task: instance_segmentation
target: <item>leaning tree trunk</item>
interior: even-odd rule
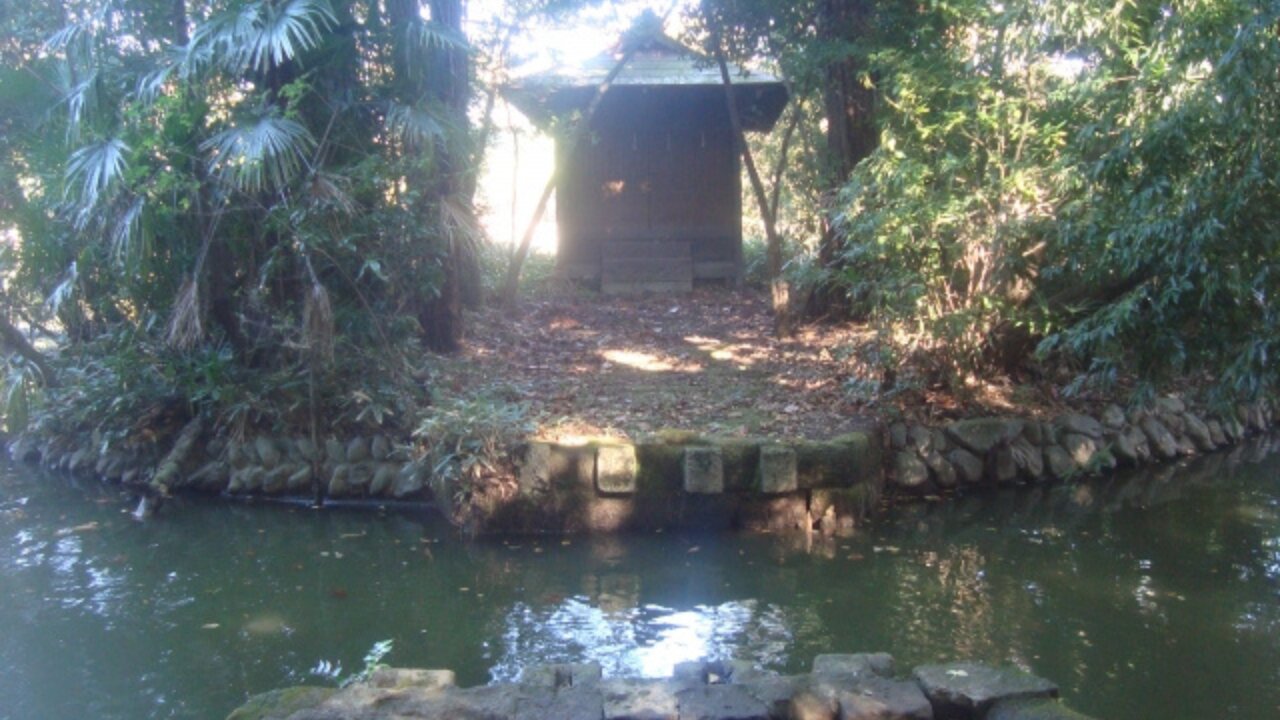
[[[790,334],[790,308],[789,285],[782,276],[783,258],[782,240],[777,230],[773,207],[766,193],[749,146],[746,140],[728,68],[718,35],[715,40],[715,57],[722,81],[733,138],[747,171],[750,184],[762,218],[766,235],[766,262],[770,285],[775,334],[781,337]]]

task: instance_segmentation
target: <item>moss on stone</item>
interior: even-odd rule
[[[731,438],[733,439],[718,439],[712,442],[721,449],[724,477],[724,491],[729,492],[738,492],[758,490],[757,468],[760,455],[760,444],[759,440]]]
[[[636,493],[633,497],[632,514],[628,521],[631,526],[644,528],[664,527],[678,522],[683,508],[683,465],[685,444],[645,441],[636,445],[637,463]]]
[[[878,487],[882,477],[882,467],[879,446],[865,433],[853,432],[824,441],[801,441],[794,444],[796,454],[798,483],[801,488],[846,487],[871,481]]]
[[[236,709],[228,716],[226,720],[282,720],[298,711],[315,707],[321,704],[337,691],[333,688],[310,686],[296,686],[266,692],[250,697],[243,705]]]
[[[662,428],[653,433],[651,437],[645,439],[645,442],[681,446],[693,444],[706,444],[705,438],[696,432],[687,430],[668,428]]]

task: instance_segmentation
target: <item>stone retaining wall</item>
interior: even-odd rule
[[[478,529],[517,532],[571,532],[672,528],[778,530],[818,526],[826,529],[851,528],[877,504],[884,486],[880,442],[875,434],[853,433],[820,442],[778,442],[743,439],[704,438],[685,433],[672,433],[637,442],[604,441],[575,444],[532,442],[523,449],[518,458],[518,483],[515,492],[476,498]]]
[[[1211,452],[1270,428],[1274,419],[1270,403],[1238,406],[1229,417],[1192,410],[1178,397],[1167,396],[1148,409],[1126,413],[1113,404],[1094,416],[1069,412],[1049,421],[996,417],[961,420],[937,427],[899,423],[864,433],[852,433],[823,441],[714,438],[673,430],[633,442],[606,440],[578,443],[531,442],[512,452],[512,477],[463,489],[429,476],[426,463],[411,458],[408,448],[388,437],[329,438],[318,444],[307,439],[259,436],[235,443],[215,437],[184,463],[173,488],[238,496],[313,496],[316,481],[330,498],[436,502],[450,517],[481,533],[568,533],[677,528],[777,531],[798,529],[832,534],[853,528],[883,500],[932,497],[1002,485],[1066,480]],[[145,485],[160,456],[159,448],[102,451],[94,439],[55,438],[39,444],[21,437],[9,447],[16,459],[39,459],[50,467],[89,473],[126,484]]]
[[[1180,398],[1169,396],[1158,399],[1152,408],[1126,413],[1116,405],[1107,406],[1097,417],[1079,413],[1066,413],[1048,422],[1013,418],[984,418],[958,421],[936,428],[895,423],[887,431],[892,458],[890,492],[903,495],[926,495],[986,486],[1071,479],[1207,453],[1236,444],[1248,436],[1267,430],[1273,423],[1273,412],[1269,402],[1237,407],[1232,418],[1191,410]]]
[[[896,675],[893,657],[883,653],[817,656],[808,675],[784,676],[762,671],[745,661],[678,663],[671,678],[657,680],[603,679],[599,664],[542,665],[526,669],[520,682],[462,689],[455,686],[452,671],[379,668],[364,681],[339,690],[320,688],[292,688],[255,696],[229,716],[227,720],[357,720],[407,716],[427,720],[482,718],[486,720],[901,720],[1089,720],[1059,703],[1057,685],[1013,667],[999,667],[963,662],[917,666],[907,676]]]

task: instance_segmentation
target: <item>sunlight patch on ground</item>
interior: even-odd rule
[[[703,368],[698,364],[663,353],[656,353],[627,349],[607,349],[597,353],[607,362],[647,372],[700,372]]]
[[[697,335],[691,335],[683,337],[684,341],[693,345],[710,356],[713,360],[732,363],[740,369],[747,369],[755,363],[760,354],[759,349],[747,343],[728,344],[714,338]]]

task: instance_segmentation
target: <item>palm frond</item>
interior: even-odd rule
[[[145,205],[145,198],[141,195],[133,195],[125,199],[124,209],[115,217],[110,236],[111,242],[111,255],[118,264],[126,264],[134,254],[135,246],[133,240],[138,234]]]
[[[420,50],[437,49],[445,49],[470,51],[472,47],[464,35],[440,23],[420,18],[414,18],[405,28],[407,46]]]
[[[73,85],[69,82],[71,76],[68,67],[65,78],[68,82],[64,85],[63,100],[67,106],[68,122],[67,134],[69,141],[74,141],[79,139],[81,127],[86,117],[92,114],[101,104],[100,92],[99,73],[97,69],[90,70]]]
[[[192,47],[209,52],[235,73],[247,70],[266,71],[296,57],[301,53],[318,45],[324,32],[338,23],[328,0],[286,0],[282,2],[259,1],[249,3],[234,11],[219,15],[198,26],[192,36]]]
[[[204,22],[197,24],[192,31],[190,45],[194,52],[197,48],[202,53],[236,70],[243,64],[246,51],[254,34],[261,6],[260,2],[245,5],[233,10],[215,15]]]
[[[200,145],[201,151],[212,152],[211,169],[219,174],[235,189],[253,192],[268,186],[282,187],[298,176],[308,163],[308,152],[317,144],[310,132],[298,122],[272,114],[259,117],[249,123],[230,128],[215,135]]]
[[[257,35],[249,53],[249,66],[256,70],[264,70],[271,66],[279,65],[318,44],[323,31],[336,24],[336,18],[326,0],[294,0],[278,5],[266,3]]]
[[[60,28],[47,38],[43,44],[42,48],[45,52],[53,54],[62,53],[69,59],[77,59],[83,56],[91,45],[92,33],[87,22],[74,22]]]
[[[145,106],[151,106],[162,92],[167,83],[179,66],[171,63],[167,63],[140,75],[136,85],[135,93],[139,101]]]
[[[385,122],[389,136],[411,150],[423,147],[444,135],[444,128],[432,113],[426,109],[393,102],[388,105]]]
[[[102,192],[122,176],[127,166],[125,155],[130,149],[120,138],[111,138],[84,146],[73,152],[69,158],[66,172],[67,190],[68,195],[74,189],[78,191],[78,199],[81,207],[91,207],[97,202]]]
[[[78,263],[73,260],[64,274],[62,279],[54,288],[45,302],[50,312],[56,315],[64,304],[73,297],[78,286]]]

